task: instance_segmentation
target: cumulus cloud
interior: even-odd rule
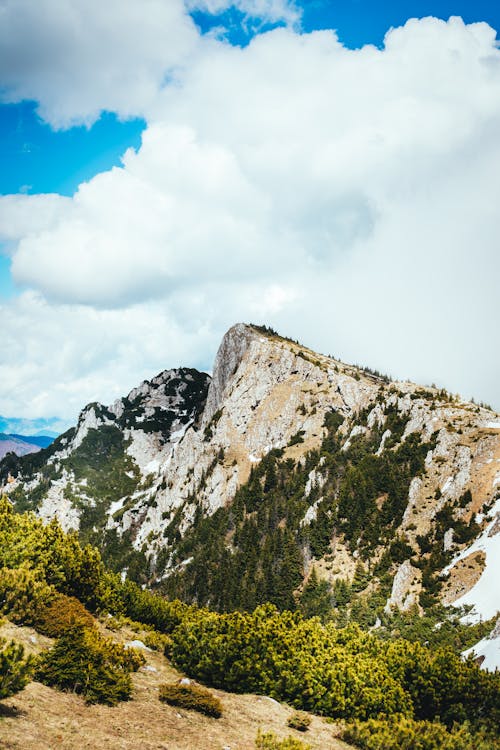
[[[40,117],[56,128],[66,128],[78,124],[91,125],[104,110],[116,112],[121,117],[143,116],[164,86],[182,79],[182,71],[199,53],[201,38],[188,12],[196,9],[217,15],[232,7],[242,12],[247,20],[257,19],[262,23],[297,25],[301,15],[292,0],[185,0],[105,0],[1,0],[0,7],[0,101],[11,103],[26,100],[37,100]]]
[[[87,306],[50,303],[38,292],[28,291],[5,304],[0,304],[0,318],[2,322],[2,350],[0,358],[0,415],[33,418],[57,414],[64,419],[73,420],[85,403],[98,400],[106,404],[125,394],[144,379],[149,379],[164,369],[190,365],[201,370],[209,370],[222,332],[237,320],[244,320],[249,311],[260,319],[282,308],[287,299],[293,298],[293,291],[275,284],[267,288],[242,280],[228,288],[221,284],[208,285],[204,288],[178,290],[167,300],[153,300],[118,310],[100,310]]]
[[[211,39],[199,48],[175,85],[166,85],[145,105],[148,123],[140,150],[125,153],[122,165],[83,184],[72,199],[15,197],[0,198],[0,230],[18,242],[11,256],[14,279],[36,291],[15,329],[20,340],[34,310],[43,309],[39,342],[49,339],[54,320],[62,321],[64,342],[70,338],[68,361],[61,362],[61,382],[79,382],[82,392],[104,400],[113,383],[132,385],[139,372],[127,359],[135,337],[138,356],[149,372],[180,363],[209,366],[220,334],[233,322],[250,319],[271,324],[321,350],[423,382],[436,381],[454,390],[500,404],[497,377],[500,365],[497,339],[500,218],[496,198],[500,159],[499,124],[500,55],[493,30],[485,24],[465,25],[459,18],[444,22],[430,17],[388,32],[384,48],[345,49],[332,31],[301,35],[286,27],[258,36],[243,50]],[[95,350],[85,336],[71,338],[72,327],[97,336],[105,329],[107,344],[80,379],[78,359]],[[114,368],[106,364],[115,341],[117,352]],[[44,219],[41,200],[52,206]],[[41,365],[40,383],[49,377]]]
[[[199,39],[196,29],[181,0],[69,0],[3,0],[0,4],[1,98],[4,102],[15,102],[27,99],[39,101],[39,112],[46,121],[59,128],[82,123],[91,124],[103,110],[113,111],[124,117],[141,114],[168,79],[173,77],[189,56],[195,54]]]
[[[9,416],[36,417],[53,414],[72,418],[86,402],[96,400],[96,393],[104,401],[110,401],[145,378],[191,355],[192,338],[185,328],[182,332],[166,311],[152,303],[139,309],[133,308],[126,311],[95,311],[87,307],[49,305],[38,293],[26,292],[10,304],[1,307],[3,353],[8,349],[8,356],[3,355],[0,370],[2,386],[0,393],[0,413]]]
[[[46,194],[32,195],[19,194],[2,196],[0,202],[0,242],[5,242],[7,247],[26,236],[36,234],[55,226],[59,220],[66,217],[71,208],[72,202],[69,198],[55,194]],[[12,247],[16,247],[15,243]]]

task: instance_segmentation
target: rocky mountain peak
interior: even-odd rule
[[[230,380],[238,368],[252,340],[258,336],[257,331],[250,325],[239,323],[230,328],[223,337],[215,359],[212,377],[208,393],[203,419],[203,425],[208,424],[223,402],[226,391]]]
[[[396,382],[368,369],[354,367],[317,353],[264,327],[237,323],[225,335],[217,353],[212,376],[185,368],[166,371],[143,383],[108,408],[94,403],[84,409],[79,424],[46,453],[0,466],[0,479],[10,472],[18,479],[5,490],[22,507],[31,507],[44,519],[57,515],[62,523],[99,545],[118,570],[146,583],[160,585],[167,593],[221,609],[250,608],[265,600],[292,609],[313,567],[339,597],[359,595],[382,613],[463,601],[477,606],[478,614],[489,618],[497,610],[497,598],[487,601],[494,586],[494,561],[498,552],[500,519],[500,418],[492,411],[459,400],[443,390]],[[371,570],[369,586],[363,576]],[[480,585],[487,593],[478,599]]]

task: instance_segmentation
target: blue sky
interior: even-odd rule
[[[142,131],[146,124],[143,118],[120,119],[113,113],[106,112],[90,127],[81,126],[63,130],[54,130],[37,115],[36,102],[25,101],[16,104],[0,105],[0,147],[1,151],[0,194],[23,192],[34,193],[55,192],[65,195],[72,195],[80,183],[120,162],[121,157],[127,147],[138,148]],[[322,29],[335,29],[344,46],[355,49],[367,44],[381,45],[388,28],[403,25],[408,18],[430,16],[446,19],[453,15],[459,15],[467,22],[486,21],[496,29],[500,29],[500,4],[491,0],[425,0],[399,0],[391,2],[376,2],[372,0],[305,0],[296,4],[302,11],[301,29],[306,32]],[[259,18],[245,25],[243,12],[233,9],[214,15],[198,11],[191,14],[203,33],[221,25],[227,28],[226,38],[232,43],[244,45],[256,34],[280,24],[263,23]],[[2,276],[6,273],[3,263]]]
[[[270,324],[316,348],[418,381],[431,381],[500,406],[497,372],[500,364],[489,342],[499,318],[492,283],[497,271],[495,208],[489,204],[497,181],[496,46],[486,30],[454,23],[420,22],[391,35],[384,50],[384,36],[413,18],[460,16],[467,25],[483,21],[500,30],[500,4],[481,0],[372,2],[368,0],[142,0],[109,0],[106,15],[96,6],[90,14],[84,0],[66,0],[73,13],[71,23],[46,0],[0,0],[5,4],[4,31],[0,33],[6,63],[0,79],[0,225],[0,312],[11,337],[4,345],[0,368],[6,386],[0,396],[0,412],[12,417],[74,415],[83,400],[109,400],[163,367],[187,364],[209,369],[217,343],[225,328],[242,318]],[[336,30],[343,54],[330,37],[308,37],[315,30]],[[57,351],[56,362],[46,362],[46,351]],[[383,55],[359,50],[373,44]],[[468,290],[472,276],[482,293]]]
[[[121,157],[127,148],[139,149],[142,132],[146,126],[144,118],[121,119],[111,112],[103,112],[95,124],[55,130],[37,115],[37,102],[22,101],[14,104],[0,104],[0,148],[2,168],[0,172],[0,194],[23,193],[57,193],[71,197],[82,182],[105,170],[121,163]],[[500,4],[489,0],[445,0],[398,0],[394,2],[375,2],[371,0],[305,0],[296,3],[301,12],[301,29],[304,33],[324,29],[335,29],[341,42],[347,47],[355,49],[367,44],[382,45],[384,37],[389,28],[403,25],[408,18],[430,16],[446,19],[453,15],[459,15],[467,22],[486,21],[496,29],[500,29]],[[195,10],[191,15],[204,34],[217,27],[223,27],[227,30],[224,36],[232,45],[246,45],[254,35],[283,24],[266,22],[258,18],[248,22],[241,11],[233,7],[219,15]],[[0,256],[0,297],[9,298],[18,291],[11,277],[9,259]]]

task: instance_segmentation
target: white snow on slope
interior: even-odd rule
[[[454,602],[454,606],[474,605],[475,620],[492,618],[500,609],[500,581],[499,577],[500,563],[500,497],[488,514],[492,519],[486,528],[472,545],[460,552],[449,565],[444,568],[443,573],[447,572],[460,560],[477,551],[482,551],[486,554],[485,567],[479,580],[464,596]]]
[[[487,636],[471,648],[463,652],[464,657],[473,653],[477,657],[485,656],[481,664],[481,669],[492,671],[496,669],[500,669],[500,632],[499,635],[495,637]]]

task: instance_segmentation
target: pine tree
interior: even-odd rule
[[[319,579],[315,566],[312,570],[301,596],[299,608],[302,614],[307,617],[319,616],[322,621],[326,621],[331,613],[332,607],[332,596],[330,587],[327,581]]]
[[[36,673],[37,679],[47,685],[82,694],[88,703],[102,703],[113,705],[122,700],[127,700],[131,697],[132,686],[130,677],[131,665],[123,649],[117,648],[118,644],[111,644],[101,637],[96,630],[77,626],[66,631],[56,642],[53,648],[43,655]]]
[[[31,655],[24,659],[24,646],[11,642],[7,644],[4,639],[0,639],[0,700],[8,697],[22,690],[29,681],[33,671],[34,659]]]

